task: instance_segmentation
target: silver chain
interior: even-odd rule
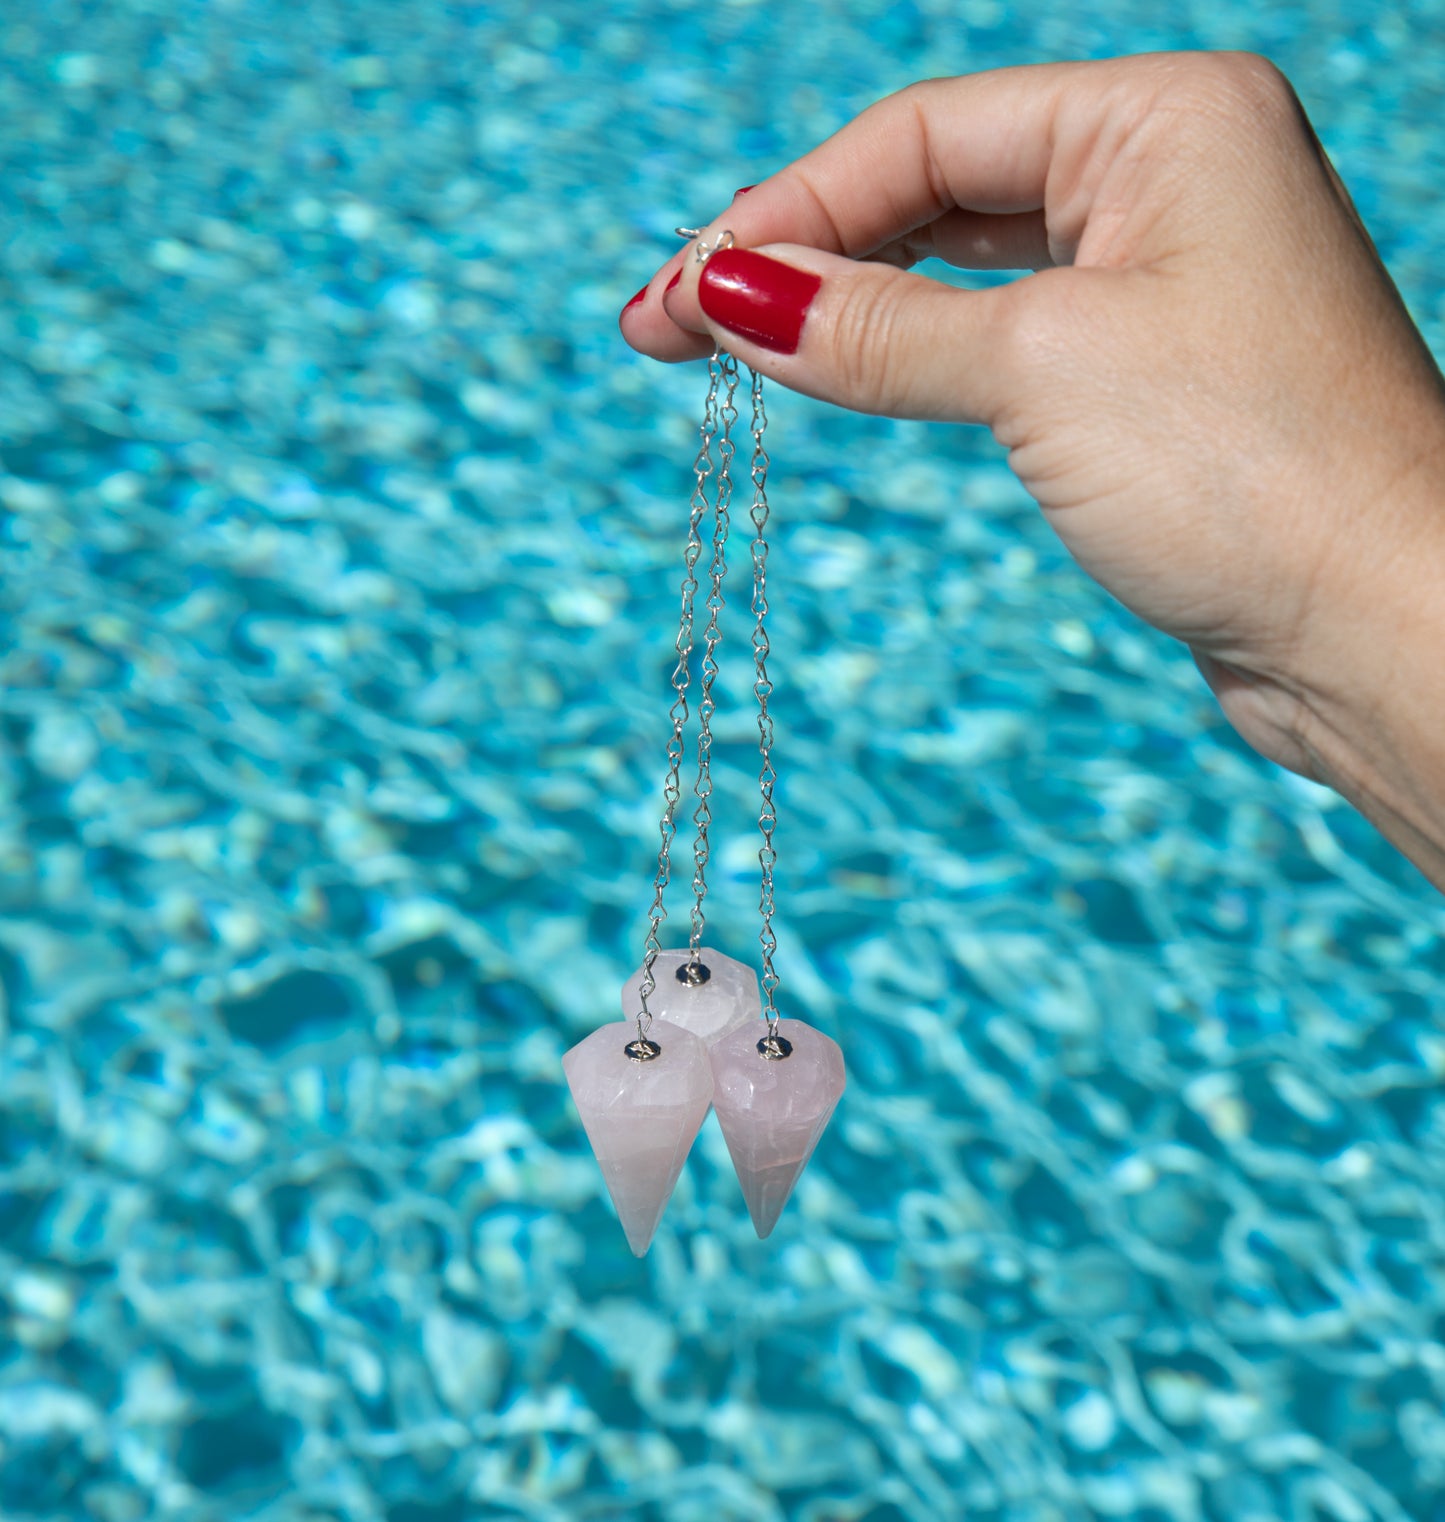
[[[718,388],[723,372],[719,353],[709,363],[709,384],[700,431],[700,444],[694,467],[695,485],[690,504],[689,528],[684,557],[685,574],[681,586],[681,610],[676,646],[677,661],[671,678],[676,697],[669,712],[672,726],[666,749],[668,768],[664,792],[665,806],[660,825],[661,839],[645,954],[637,1023],[639,1044],[644,1041],[652,1020],[647,1001],[656,988],[654,966],[661,949],[659,935],[662,921],[666,918],[665,895],[671,876],[670,848],[675,832],[675,810],[681,794],[680,765],[685,748],[684,733],[689,713],[687,697],[693,644],[694,600],[697,587],[696,568],[702,546],[699,528],[708,504],[707,481],[714,471],[712,448],[718,425]]]
[[[666,915],[665,896],[671,877],[671,848],[676,832],[676,809],[681,796],[680,767],[685,748],[698,564],[702,547],[700,524],[709,506],[707,482],[715,476],[707,622],[700,676],[693,889],[689,959],[678,976],[700,982],[700,946],[705,927],[706,870],[710,856],[712,723],[725,563],[733,486],[731,470],[735,449],[731,433],[739,414],[734,401],[739,378],[737,359],[717,348],[709,360],[709,382],[694,472],[674,673],[664,812],[660,824],[661,838],[641,983],[636,1041],[627,1046],[628,1057],[641,1062],[654,1060],[662,1049],[646,1037],[653,1020],[647,1002],[656,989],[655,964],[661,950],[659,932]],[[752,487],[752,631],[760,756],[760,895],[763,1009],[768,1034],[757,1043],[759,1054],[770,1061],[788,1057],[792,1044],[780,1035],[775,997],[779,982],[772,962],[777,943],[773,927],[776,812],[774,794],[777,777],[772,761],[774,733],[769,701],[773,688],[767,670],[770,642],[766,627],[768,608],[766,575],[769,547],[765,533],[770,513],[765,486],[770,460],[762,441],[767,424],[761,373],[751,372]],[[696,256],[700,263],[719,248],[732,245],[732,233],[724,231],[710,249],[699,241]],[[680,236],[698,237],[697,230],[678,228]]]
[[[704,902],[707,894],[706,871],[710,854],[712,717],[715,711],[713,689],[718,670],[716,651],[720,638],[719,615],[724,605],[722,586],[726,572],[725,549],[729,531],[732,490],[732,462],[736,451],[731,432],[739,414],[734,400],[738,383],[738,361],[730,354],[716,351],[709,367],[719,369],[723,393],[719,413],[721,428],[716,476],[709,594],[706,605],[710,616],[705,632],[698,706],[697,766],[693,887],[694,897],[688,965],[695,981],[705,923]],[[716,395],[716,379],[710,382],[710,392]]]
[[[776,773],[772,761],[773,723],[768,704],[773,688],[767,670],[770,642],[766,627],[768,608],[766,575],[769,547],[765,534],[770,510],[765,489],[769,458],[762,439],[767,423],[760,373],[753,371],[751,388],[753,453],[751,471],[754,500],[749,514],[755,530],[751,548],[753,579],[752,611],[755,619],[752,640],[755,669],[754,693],[757,699],[761,766],[759,778],[760,796],[759,827],[762,839],[759,857],[761,872],[760,896],[762,967],[761,984],[769,1033],[759,1048],[766,1056],[782,1056],[785,1043],[779,1037],[775,995],[779,982],[772,963],[777,944],[772,925],[774,910],[774,869],[777,857],[772,838],[777,821],[774,800]]]

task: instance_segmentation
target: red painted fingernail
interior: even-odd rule
[[[624,312],[642,301],[645,297],[651,285],[645,285],[633,296],[628,301],[622,310]]]
[[[681,278],[682,271],[680,267],[678,270],[667,284],[663,294],[669,293],[678,286]]]
[[[747,249],[725,248],[709,256],[699,280],[699,299],[703,312],[714,321],[765,348],[788,355],[797,351],[806,314],[820,287],[822,278]]]
[[[734,199],[742,195],[746,194],[751,190],[757,186],[749,185],[737,189],[734,193]]]

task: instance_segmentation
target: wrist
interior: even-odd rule
[[[1319,614],[1298,691],[1299,711],[1295,731],[1304,764],[1296,768],[1334,788],[1358,808],[1439,887],[1445,891],[1445,420],[1442,416],[1437,431],[1409,470],[1359,519],[1353,552],[1339,556],[1316,601]]]

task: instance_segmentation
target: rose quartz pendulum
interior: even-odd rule
[[[601,1026],[565,1055],[562,1067],[631,1250],[639,1257],[646,1253],[693,1142],[708,1111],[713,1091],[713,1079],[705,1046],[695,1035],[661,1020],[652,1025],[653,1040],[637,1035],[630,1021]]]
[[[761,761],[760,784],[762,997],[752,969],[702,944],[709,850],[713,694],[730,508],[737,360],[718,350],[712,356],[685,555],[661,841],[644,963],[622,989],[623,1021],[597,1029],[564,1056],[564,1072],[630,1246],[639,1257],[647,1251],[710,1103],[717,1113],[757,1234],[769,1236],[833,1113],[846,1083],[841,1050],[831,1039],[797,1019],[780,1019],[775,1006],[773,888],[775,808],[766,628],[767,496],[761,375],[752,375],[753,647]],[[663,951],[659,937],[670,870],[688,706],[701,519],[712,505],[712,554],[699,694],[692,923],[689,947]],[[710,250],[699,242],[698,260],[733,241],[725,231]],[[706,485],[715,475],[715,494],[710,505]]]
[[[713,1045],[709,1052],[714,1078],[713,1101],[758,1237],[768,1237],[831,1117],[846,1084],[841,1049],[830,1038],[797,1019],[774,1019],[760,1040],[755,1027],[736,1030]]]

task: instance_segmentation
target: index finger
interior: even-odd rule
[[[1061,99],[1081,66],[1054,64],[1025,66],[965,77],[918,82],[868,108],[826,141],[755,188],[746,202],[729,210],[728,222],[742,246],[788,241],[862,259],[957,209],[993,214],[1032,212],[1043,209]]]
[[[815,149],[764,181],[702,229],[707,244],[728,228],[738,246],[799,245],[859,259],[877,256],[907,264],[894,253],[910,244],[969,263],[999,267],[999,258],[970,258],[973,249],[1024,248],[1018,268],[1072,263],[1104,195],[1095,248],[1115,264],[1146,253],[1148,240],[1167,236],[1142,188],[1155,176],[1178,175],[1178,162],[1148,152],[1139,129],[1160,106],[1207,94],[1211,76],[1238,68],[1238,56],[1172,53],[1083,62],[1030,65],[914,84],[870,107]],[[624,332],[633,345],[664,359],[701,353],[702,324],[685,263],[674,257],[662,273],[682,272],[680,300],[670,300],[671,317],[656,299],[639,300],[624,316]],[[649,299],[669,282],[655,277]],[[1177,185],[1166,202],[1177,203]]]
[[[710,245],[726,227],[741,248],[790,243],[862,259],[896,248],[913,234],[959,212],[1012,217],[1044,208],[1057,136],[1057,117],[1064,98],[1076,103],[1080,76],[1103,65],[1046,64],[916,83],[866,109],[821,145],[756,186],[700,231],[703,242]],[[690,358],[706,351],[700,319],[692,332],[678,327],[657,301],[640,295],[624,312],[623,329],[633,345],[662,359]],[[677,254],[655,276],[645,296],[662,293],[687,266]],[[1035,252],[1032,263],[1051,262]]]

